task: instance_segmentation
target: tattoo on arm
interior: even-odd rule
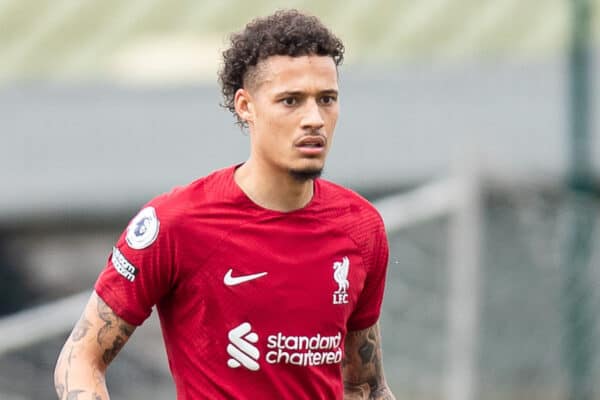
[[[125,342],[124,341],[120,336],[116,336],[112,344],[111,348],[105,350],[102,357],[105,364],[108,365],[116,356],[123,346]]]
[[[362,344],[359,348],[358,351],[363,365],[366,365],[374,363],[374,358],[376,355],[375,347],[376,349],[377,340],[374,329],[370,329],[367,334]]]
[[[80,394],[85,392],[82,390],[70,390],[69,387],[69,370],[67,369],[65,373],[65,387],[62,387],[62,391],[59,398],[62,399],[63,394],[66,390],[66,400],[77,400]],[[69,356],[69,365],[70,363],[70,358]]]
[[[70,353],[66,357],[67,368],[65,370],[63,381],[57,380],[55,382],[55,390],[59,400],[68,400],[89,399],[85,395],[90,393],[89,391],[81,389],[75,389],[71,387],[69,373],[70,369],[73,368],[72,363],[73,359],[77,358],[75,354],[75,346],[71,345],[68,351]],[[93,374],[94,375],[96,388],[90,398],[92,400],[103,400],[102,395],[97,393],[98,388],[104,385],[104,375],[95,367]]]
[[[74,390],[67,393],[67,400],[78,400],[81,393],[85,393],[85,391],[81,390]]]
[[[60,400],[107,400],[104,371],[108,365],[116,356],[133,333],[135,326],[129,324],[117,316],[98,296],[94,296],[90,301],[84,313],[75,326],[57,361],[54,386],[57,395]],[[74,371],[80,371],[80,368],[85,368],[91,375],[85,383],[80,380],[81,374],[75,374]]]
[[[387,386],[383,370],[381,344],[379,326],[380,325],[376,324],[371,327],[364,330],[349,332],[346,338],[345,345],[345,357],[342,364],[344,381],[345,394],[350,398],[367,399],[390,400],[395,399]]]
[[[88,332],[89,328],[91,327],[91,323],[85,318],[84,314],[77,323],[72,333],[72,341],[77,342],[84,338]]]
[[[97,312],[99,318],[105,323],[99,330],[97,336],[97,342],[103,350],[102,360],[107,366],[113,360],[122,348],[127,340],[132,334],[135,327],[127,323],[117,316],[105,302],[98,298]],[[116,327],[118,330],[115,335],[114,331]],[[110,338],[113,334],[115,337]]]

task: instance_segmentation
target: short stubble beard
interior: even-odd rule
[[[319,168],[320,169],[302,169],[304,170],[296,169],[290,169],[289,172],[293,179],[301,183],[319,178],[321,176],[323,169]]]

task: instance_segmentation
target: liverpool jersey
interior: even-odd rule
[[[379,319],[388,255],[387,241],[380,216],[368,202],[353,192],[321,179],[314,180],[314,194],[311,202],[301,209],[290,212],[278,212],[262,208],[251,201],[233,180],[235,167],[229,167],[152,200],[132,220],[114,247],[107,264],[95,286],[96,293],[125,321],[138,326],[157,308],[171,370],[179,399],[343,399],[341,368],[346,332],[368,328]]]

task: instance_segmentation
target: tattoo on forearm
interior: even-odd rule
[[[377,400],[395,400],[395,398],[387,387],[383,388],[381,388],[371,392],[370,397],[370,399]]]
[[[348,398],[385,400],[394,398],[386,384],[383,369],[379,329],[377,324],[372,327],[361,331],[349,332],[345,344],[345,357],[342,364],[344,379],[345,395]]]
[[[69,373],[72,368],[72,361],[77,358],[77,348],[74,344],[69,347],[64,349],[59,358],[58,364],[66,363],[66,367],[64,371],[64,379],[56,379],[54,384],[55,390],[59,400],[104,400],[102,394],[97,392],[102,391],[105,384],[104,374],[97,368],[93,369],[93,374],[95,385],[94,391],[90,394],[90,391],[82,389],[75,389],[71,387],[71,383]]]
[[[98,298],[97,312],[99,317],[105,324],[99,329],[97,336],[97,342],[104,350],[102,358],[106,366],[111,363],[122,348],[129,337],[132,335],[134,328],[126,323],[113,312],[108,305]],[[113,338],[107,337],[112,335],[115,327],[118,327],[118,332]]]
[[[120,332],[126,337],[128,337],[132,335],[134,330],[129,326],[123,323],[121,323],[119,327]]]
[[[82,390],[70,390],[69,387],[69,372],[68,368],[65,372],[65,387],[62,388],[62,391],[59,398],[62,399],[63,394],[66,390],[66,400],[78,400],[80,394],[85,392]],[[72,353],[72,348],[71,351]]]
[[[374,329],[370,329],[362,344],[359,348],[358,351],[363,365],[367,365],[373,362],[375,354],[376,339]]]
[[[74,342],[80,341],[83,337],[85,337],[88,331],[91,326],[91,324],[85,317],[83,315],[76,325],[74,329],[72,334],[72,338]]]
[[[81,393],[85,393],[85,391],[81,390],[74,390],[67,393],[67,400],[78,400]]]
[[[104,367],[95,363],[91,367],[92,380],[87,383],[82,383],[73,379],[72,372],[81,365],[76,361],[82,350],[88,345],[96,346],[95,342],[86,343],[88,337],[93,341],[95,336],[100,348],[103,362],[108,365],[123,346],[136,327],[128,324],[117,316],[112,311],[101,299],[97,298],[96,310],[103,324],[91,323],[97,318],[92,318],[91,314],[84,314],[76,324],[70,337],[62,351],[57,362],[57,368],[63,371],[55,375],[54,387],[59,400],[107,400],[105,393],[106,389],[104,371]],[[100,327],[97,334],[89,333]]]
[[[103,360],[106,365],[110,364],[110,362],[114,359],[125,343],[124,339],[120,336],[116,336],[114,340],[110,349],[106,349],[103,354]]]
[[[99,330],[97,336],[97,340],[98,344],[103,345],[104,338],[113,326],[116,321],[117,317],[107,305],[98,297],[97,311],[99,318],[105,323]]]

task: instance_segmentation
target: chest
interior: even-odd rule
[[[346,233],[334,227],[321,225],[317,222],[294,225],[263,221],[243,225],[224,233],[209,250],[200,243],[190,242],[185,251],[185,279],[179,288],[178,296],[184,296],[195,303],[195,316],[210,322],[216,322],[224,316],[231,320],[250,321],[269,329],[283,322],[293,330],[320,331],[326,327],[332,332],[344,331],[347,320],[352,313],[364,284],[366,272],[360,252],[356,244]]]

